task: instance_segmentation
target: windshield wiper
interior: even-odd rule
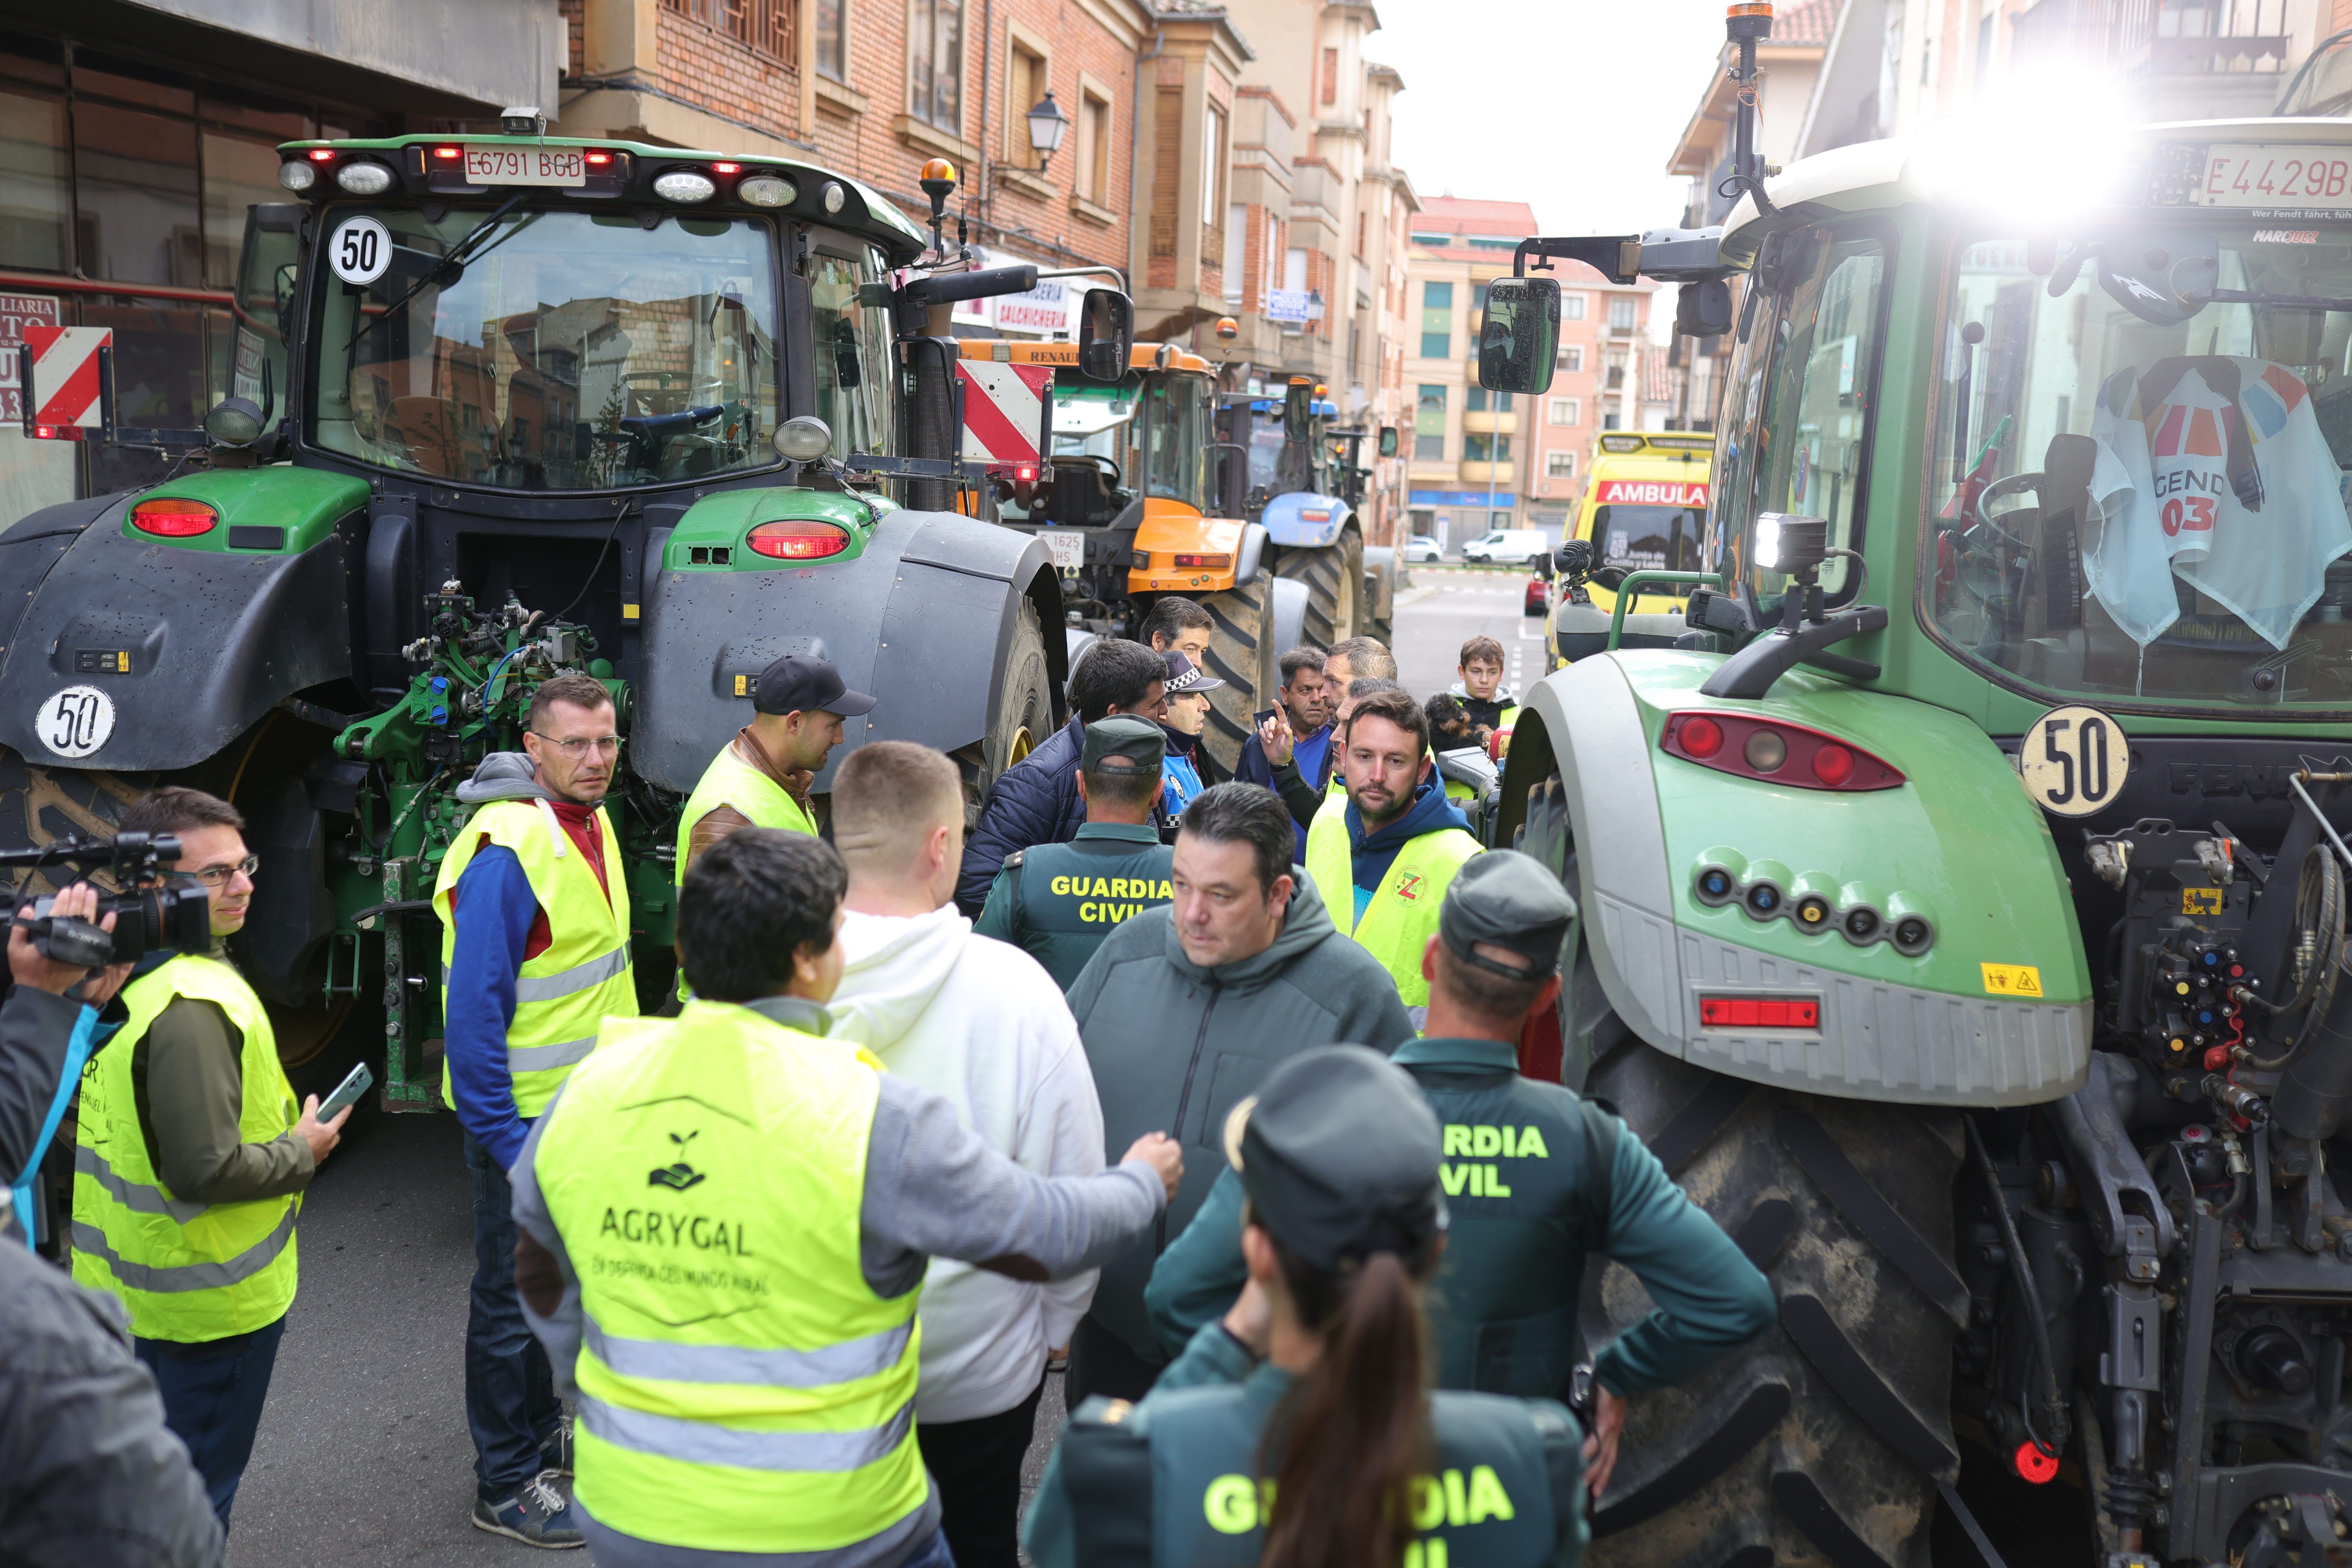
[[[519,192],[510,196],[450,248],[442,258],[377,317],[362,323],[344,347],[346,353],[375,328],[400,313],[426,286],[440,282],[453,282],[461,277],[473,247],[480,238],[524,200],[525,193]]]

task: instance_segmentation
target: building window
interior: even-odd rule
[[[1453,330],[1453,283],[1431,281],[1423,284],[1420,355],[1428,359],[1451,358]]]
[[[960,89],[961,65],[961,0],[909,0],[909,111],[914,117],[953,134],[960,133]]]
[[[1464,443],[1464,462],[1509,462],[1511,437],[1507,435],[1491,435],[1481,433],[1466,433]]]
[[[1559,371],[1570,373],[1580,373],[1582,369],[1583,351],[1581,345],[1570,345],[1560,348],[1556,360],[1556,367]]]
[[[786,61],[793,58],[791,25],[793,8],[789,0],[663,0],[664,8],[688,16],[757,51]]]
[[[1335,47],[1324,47],[1321,53],[1322,63],[1320,101],[1325,105],[1336,104],[1338,99],[1339,50]]]
[[[1244,300],[1247,222],[1247,207],[1241,204],[1231,204],[1228,208],[1224,228],[1222,275],[1223,301],[1229,305],[1240,305]]]
[[[845,7],[848,0],[815,0],[815,30],[814,46],[815,66],[820,74],[838,81],[846,81],[845,49]]]
[[[65,105],[61,100],[12,92],[0,93],[0,148],[5,148],[8,178],[6,196],[0,200],[0,264],[45,271],[65,271],[69,268],[68,235],[72,209]],[[243,216],[240,211],[238,224],[241,237]]]
[[[1444,460],[1445,445],[1447,386],[1423,384],[1418,389],[1414,425],[1415,439],[1413,457],[1415,460],[1441,462]]]
[[[1546,478],[1573,479],[1576,470],[1576,454],[1571,450],[1558,450],[1547,454]]]
[[[1554,398],[1549,401],[1548,423],[1556,426],[1573,426],[1580,424],[1580,400],[1573,398]]]
[[[1637,301],[1630,297],[1612,297],[1609,303],[1609,326],[1612,331],[1632,331],[1636,326]]]
[[[1212,102],[1204,105],[1202,184],[1202,197],[1201,221],[1206,227],[1218,228],[1223,216],[1225,205],[1226,163],[1225,110]]]
[[[1365,258],[1368,226],[1368,211],[1359,210],[1353,255],[1359,261]]]
[[[1611,412],[1604,415],[1602,427],[1603,431],[1614,431],[1620,428],[1620,416],[1616,413]]]
[[[1108,100],[1088,89],[1081,89],[1076,184],[1080,196],[1104,207],[1111,205],[1109,174],[1113,136]]]
[[[1042,101],[1048,86],[1047,58],[1017,38],[1008,38],[1007,111],[1004,135],[1006,161],[1021,170],[1040,168],[1042,158],[1031,143],[1025,117],[1030,108]]]
[[[1621,390],[1624,386],[1627,365],[1626,356],[1621,352],[1610,353],[1607,357],[1604,382],[1605,389],[1612,392]]]
[[[1475,413],[1489,412],[1491,400],[1491,411],[1500,413],[1512,412],[1514,394],[1507,390],[1490,394],[1482,385],[1471,384],[1465,390],[1465,411]]]
[[[204,282],[198,176],[198,140],[195,123],[81,99],[72,111],[77,146],[78,264],[89,276],[111,280],[194,287]]]
[[[1586,319],[1588,295],[1577,292],[1564,293],[1562,300],[1562,319],[1569,321],[1581,321]]]

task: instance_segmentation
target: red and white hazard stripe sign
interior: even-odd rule
[[[22,363],[29,373],[28,383],[37,402],[30,419],[35,425],[91,426],[101,425],[99,350],[112,346],[110,328],[44,326],[28,322],[23,326]]]
[[[1055,369],[1053,365],[965,360],[958,363],[964,381],[963,459],[988,462],[1038,461]]]

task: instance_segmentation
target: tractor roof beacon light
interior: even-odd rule
[[[545,137],[548,123],[546,115],[538,106],[511,106],[500,110],[501,131],[505,135]]]
[[[922,164],[919,184],[931,204],[931,225],[934,251],[944,256],[942,231],[945,205],[956,188],[957,175],[953,163],[943,158],[934,158]]]
[[[1737,111],[1734,118],[1735,142],[1730,173],[1717,188],[1717,194],[1735,203],[1743,193],[1752,195],[1759,214],[1769,217],[1775,210],[1762,185],[1768,170],[1758,144],[1759,79],[1756,67],[1758,44],[1770,37],[1774,9],[1768,0],[1733,0],[1727,12],[1727,38],[1738,50],[1738,65],[1729,74],[1737,85]]]
[[[1052,90],[1048,89],[1040,102],[1029,110],[1025,116],[1031,147],[1040,155],[1039,168],[1042,173],[1062,143],[1071,121],[1058,104]]]

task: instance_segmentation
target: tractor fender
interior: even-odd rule
[[[123,519],[135,495],[110,496],[42,572],[0,657],[0,743],[36,763],[134,773],[178,770],[205,762],[289,696],[352,673],[347,571],[365,517],[340,486],[277,487],[268,491],[270,526],[313,543],[295,551],[196,548],[127,534]],[[84,726],[78,742],[43,725],[53,698],[72,686],[96,689],[111,721]],[[22,543],[0,551],[0,560],[28,574],[65,535],[25,531],[73,509],[58,507],[27,519],[5,537]],[[14,575],[0,579],[0,594],[18,595]]]
[[[1037,606],[1059,722],[1069,662],[1057,577],[1043,541],[959,514],[899,510],[886,512],[856,558],[802,566],[662,570],[645,605],[644,653],[631,737],[632,765],[642,777],[679,795],[690,792],[717,752],[754,716],[751,694],[760,670],[784,654],[811,654],[831,661],[847,686],[879,700],[869,714],[844,719],[845,736],[813,787],[828,792],[833,770],[857,746],[870,740],[906,740],[951,752],[983,740],[996,710],[1018,605],[1024,597]]]
[[[44,579],[86,528],[123,500],[120,494],[62,502],[34,511],[0,533],[0,652],[16,640],[15,634]]]
[[[1344,500],[1336,497],[1293,492],[1274,497],[1266,502],[1262,520],[1271,542],[1281,548],[1319,549],[1334,545],[1355,516]]]
[[[1397,550],[1393,547],[1366,545],[1363,551],[1363,562],[1366,582],[1365,606],[1370,617],[1377,623],[1388,625],[1393,622],[1399,572]]]

